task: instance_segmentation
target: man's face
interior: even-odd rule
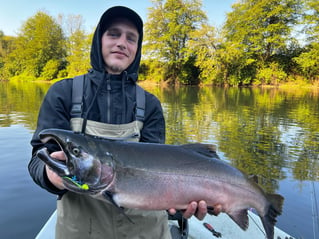
[[[123,18],[119,18],[114,20],[104,33],[101,40],[102,42],[102,52],[103,58],[105,63],[106,71],[111,74],[119,74],[126,69],[134,61],[136,54],[138,46],[138,41],[139,35],[135,25],[128,20]]]

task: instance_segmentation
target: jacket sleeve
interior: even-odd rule
[[[165,142],[165,121],[160,101],[153,95],[147,92],[146,93],[146,99],[145,118],[143,127],[141,133],[141,142],[161,143],[164,144]]]
[[[59,195],[63,194],[66,190],[60,190],[55,187],[50,182],[47,177],[45,169],[45,164],[36,156],[36,152],[41,148],[46,147],[50,153],[59,150],[59,148],[56,143],[50,142],[44,144],[40,141],[39,137],[39,133],[41,130],[51,128],[70,129],[70,115],[72,82],[71,80],[63,80],[58,82],[51,86],[46,95],[42,103],[39,113],[37,125],[35,132],[31,141],[32,149],[32,157],[29,163],[28,168],[29,172],[35,183],[50,192]]]

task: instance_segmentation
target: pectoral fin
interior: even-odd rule
[[[108,191],[104,191],[102,194],[104,197],[105,198],[113,204],[119,211],[121,213],[133,224],[135,224],[128,215],[125,214],[124,209],[123,207],[119,207],[116,203],[113,198],[113,194],[112,193]]]

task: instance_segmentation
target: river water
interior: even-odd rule
[[[318,216],[319,190],[319,91],[303,89],[293,89],[281,90],[277,89],[241,88],[181,87],[175,88],[146,87],[159,98],[163,106],[167,127],[167,136],[166,143],[173,144],[180,144],[196,142],[216,144],[220,158],[251,175],[258,175],[260,185],[267,191],[278,193],[285,197],[283,213],[278,219],[277,226],[297,238],[314,239],[319,237],[319,220]],[[34,238],[37,233],[54,210],[56,197],[39,188],[34,184],[27,171],[27,167],[31,154],[31,148],[29,143],[36,125],[38,111],[49,84],[29,83],[0,83],[0,205],[0,220],[1,238]]]

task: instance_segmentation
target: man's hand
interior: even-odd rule
[[[222,213],[222,206],[219,204],[217,204],[212,207],[207,207],[207,205],[205,201],[202,200],[198,202],[194,201],[189,204],[186,210],[183,211],[182,214],[185,219],[188,219],[194,215],[200,220],[203,220],[207,213],[217,216],[221,211]],[[176,209],[170,209],[168,210],[169,214],[173,215],[176,213]]]
[[[48,165],[45,166],[46,170],[46,173],[49,180],[55,187],[61,190],[65,189],[63,182],[61,177],[57,175],[54,171],[52,171]],[[53,158],[60,160],[66,160],[65,156],[63,151],[56,151],[58,152],[54,152],[49,155]]]
[[[182,213],[184,218],[188,219],[194,215],[200,220],[203,220],[207,213],[207,205],[205,201],[201,201],[197,202],[193,201],[188,206],[186,210]],[[175,209],[169,209],[168,212],[173,215],[177,212],[176,211]]]

